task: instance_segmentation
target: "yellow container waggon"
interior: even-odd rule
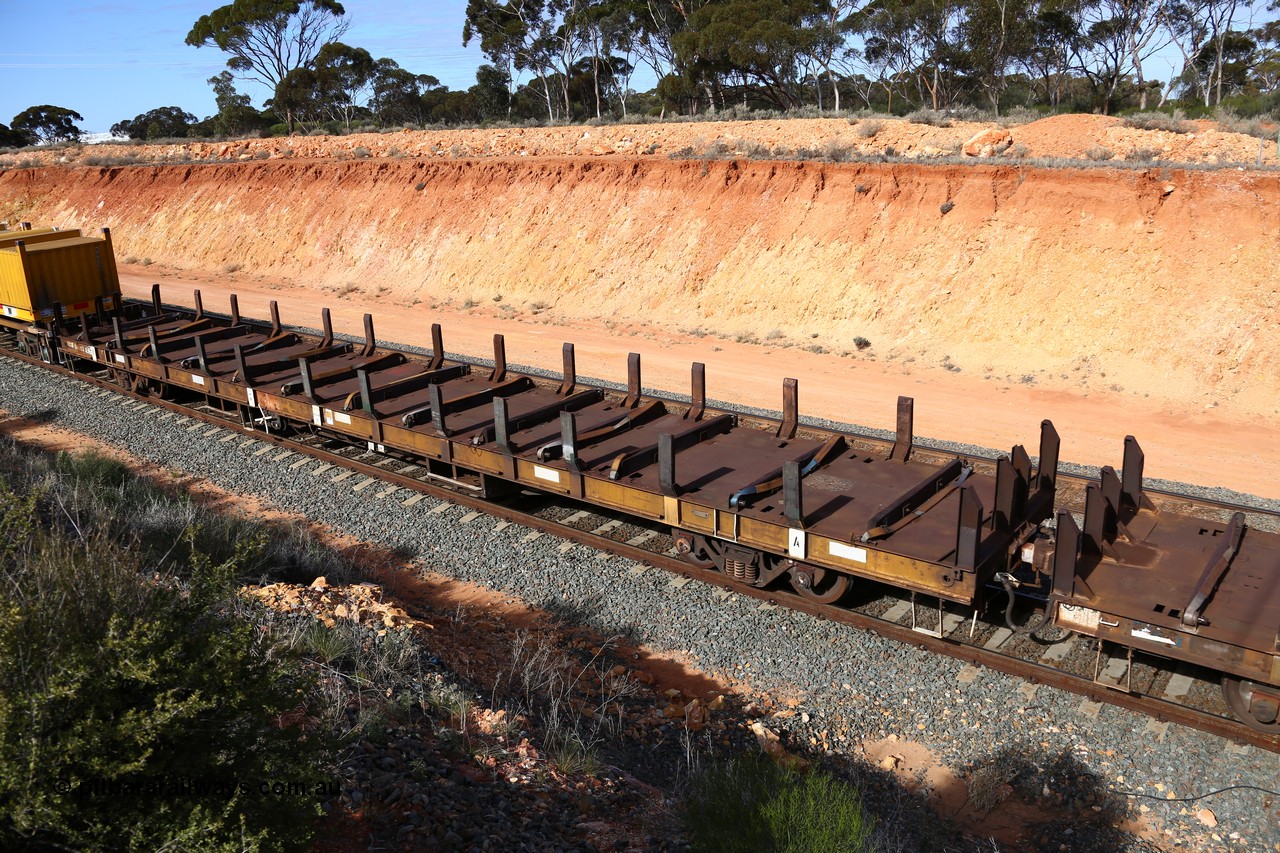
[[[119,290],[119,281],[109,230],[104,228],[102,238],[81,236],[78,230],[54,231],[44,229],[32,231],[0,232],[0,323],[11,326],[53,321],[56,304],[61,303],[65,317],[70,317],[95,310],[98,297],[103,297],[106,307],[112,306],[112,298]]]
[[[29,245],[83,236],[79,229],[42,228],[38,229],[27,228],[16,230],[8,230],[0,229],[0,248],[12,248],[17,242],[22,241]]]

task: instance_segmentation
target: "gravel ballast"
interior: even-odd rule
[[[899,643],[694,583],[672,589],[672,576],[578,546],[562,554],[563,541],[547,536],[525,542],[526,529],[513,525],[495,533],[495,520],[485,515],[458,525],[466,510],[458,506],[439,512],[433,498],[405,508],[403,492],[378,499],[375,488],[353,493],[352,484],[310,474],[319,462],[292,467],[298,456],[272,463],[241,442],[223,443],[190,430],[193,421],[178,417],[161,420],[157,409],[124,407],[120,396],[95,394],[83,384],[7,358],[0,358],[0,407],[14,415],[39,418],[123,448],[141,459],[202,477],[229,491],[262,496],[276,505],[353,536],[415,556],[430,570],[515,594],[537,608],[573,613],[604,635],[624,634],[654,649],[684,654],[705,673],[799,700],[795,715],[768,721],[796,744],[825,741],[833,753],[857,755],[860,743],[892,736],[922,744],[957,772],[999,765],[1012,788],[1050,813],[1088,811],[1125,813],[1164,849],[1275,851],[1280,848],[1280,797],[1243,787],[1191,802],[1177,801],[1232,786],[1280,789],[1280,756],[1179,727],[1165,725],[1113,706],[1093,709],[1079,697],[984,670],[971,680],[958,678],[965,665]],[[1109,839],[1069,821],[1045,831],[1044,849],[1104,850]],[[1274,501],[1254,501],[1262,509],[1279,509]],[[1196,815],[1211,809],[1213,821]]]

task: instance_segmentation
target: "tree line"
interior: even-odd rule
[[[350,22],[338,0],[234,0],[197,19],[185,40],[189,46],[215,48],[228,54],[227,70],[210,79],[218,112],[202,120],[177,106],[157,108],[113,125],[113,134],[137,139],[350,130],[353,126],[456,125],[498,121],[568,121],[727,110],[865,109],[896,114],[975,108],[1001,113],[1011,108],[1112,113],[1118,110],[1178,107],[1208,111],[1223,105],[1249,116],[1280,108],[1280,21],[1261,19],[1280,8],[1280,0],[1263,7],[1250,0],[468,0],[461,31],[462,44],[478,44],[486,59],[470,89],[451,90],[430,74],[418,74],[343,41]],[[0,144],[8,146],[77,138],[79,114],[45,104],[16,116],[11,129],[0,124]],[[1159,52],[1175,61],[1168,80],[1148,80],[1143,65]],[[238,81],[261,83],[273,93],[260,110],[235,87]],[[640,72],[658,82],[651,91],[637,92],[631,83]]]
[[[529,76],[525,101],[539,100],[549,120],[627,113],[631,74],[643,66],[659,81],[655,93],[662,106],[688,114],[734,106],[788,110],[807,105],[822,109],[863,108],[893,112],[973,106],[999,112],[1010,105],[1108,113],[1118,108],[1161,106],[1172,100],[1211,108],[1230,98],[1251,98],[1254,110],[1274,108],[1280,62],[1280,32],[1275,21],[1255,25],[1252,0],[504,0],[469,0],[463,42],[478,40],[487,58],[510,77]],[[1180,68],[1164,82],[1145,79],[1143,64],[1162,49],[1179,58]]]

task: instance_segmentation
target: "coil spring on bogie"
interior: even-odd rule
[[[759,580],[759,569],[755,562],[748,563],[735,559],[726,559],[725,568],[725,573],[730,576],[738,580],[750,583],[754,583]]]

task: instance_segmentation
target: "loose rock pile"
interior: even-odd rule
[[[346,620],[359,625],[374,626],[381,637],[388,629],[407,628],[427,631],[433,626],[411,616],[398,606],[384,601],[382,589],[375,584],[364,583],[347,586],[331,586],[324,577],[319,577],[308,587],[284,583],[244,587],[242,593],[277,611],[288,613],[306,612],[316,617],[328,628],[333,628],[338,620]]]
[[[410,158],[420,160],[472,158],[607,157],[753,157],[757,159],[819,159],[826,155],[893,156],[926,160],[963,154],[982,158],[1006,154],[1017,144],[1018,157],[1076,159],[1088,164],[1091,151],[1106,146],[1116,161],[1131,159],[1134,151],[1150,150],[1172,163],[1278,163],[1275,143],[1260,146],[1255,136],[1219,130],[1214,121],[1189,123],[1189,134],[1131,128],[1118,117],[1075,114],[1052,116],[1008,129],[995,123],[948,119],[944,114],[925,123],[893,118],[803,119],[549,127],[520,127],[444,130],[405,130],[337,136],[297,136],[210,142],[179,142],[159,144],[103,144],[21,152],[21,159],[47,165],[106,165],[290,159],[323,159]]]

